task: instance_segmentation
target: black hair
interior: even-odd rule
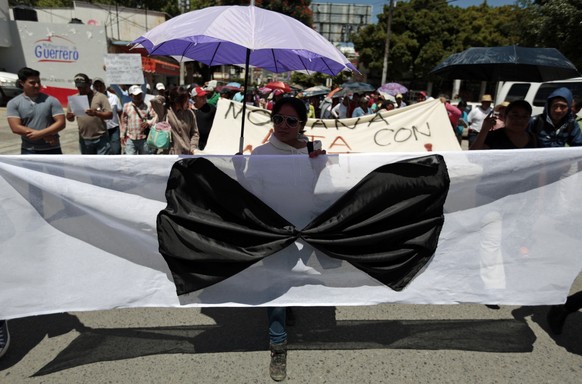
[[[30,77],[40,77],[40,72],[36,70],[26,67],[22,67],[18,72],[18,77],[20,81],[24,82]]]
[[[521,99],[523,100],[515,100],[511,102],[510,103],[506,108],[505,111],[505,116],[507,116],[512,109],[517,108],[521,108],[525,109],[528,113],[530,116],[532,113],[532,107],[529,102],[526,102],[528,101]]]
[[[174,104],[182,104],[184,103],[188,100],[189,96],[188,91],[182,87],[174,86],[169,90],[167,99],[166,100],[166,106],[168,109]]]
[[[305,104],[300,100],[294,97],[283,97],[274,104],[272,111],[272,115],[278,114],[283,106],[287,104],[293,108],[297,114],[299,118],[303,123],[303,126],[307,120],[307,110]]]

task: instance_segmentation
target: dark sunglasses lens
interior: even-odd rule
[[[287,117],[287,125],[290,127],[295,127],[298,123],[299,122],[298,119],[291,117]]]
[[[274,115],[272,118],[273,123],[277,124],[281,124],[283,122],[284,118],[280,115]]]

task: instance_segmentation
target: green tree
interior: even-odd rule
[[[519,42],[519,33],[518,22],[524,10],[517,6],[489,7],[486,3],[464,9],[449,5],[446,0],[413,0],[405,3],[398,3],[393,13],[388,80],[410,80],[425,79],[432,68],[442,60],[452,54],[473,46],[491,46],[515,44]],[[368,26],[352,37],[360,56],[360,60],[369,71],[368,81],[380,83],[383,65],[388,7],[385,7],[378,24]]]
[[[520,19],[520,26],[519,28],[522,45],[534,47],[551,47],[556,48],[575,64],[577,68],[582,69],[582,51],[579,46],[579,40],[582,35],[582,0],[541,0],[535,1],[529,0],[525,0],[520,3],[526,15]]]

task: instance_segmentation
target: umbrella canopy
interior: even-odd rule
[[[131,43],[146,49],[150,55],[164,55],[173,57],[179,61],[196,60],[210,66],[221,65],[245,65],[245,86],[248,82],[249,66],[259,67],[277,73],[295,70],[303,70],[335,75],[344,70],[358,71],[341,52],[330,42],[317,32],[293,18],[276,12],[266,10],[251,6],[216,6],[193,11],[175,17],[155,27]],[[244,117],[241,123],[241,136],[239,151],[244,147]],[[242,103],[243,115],[245,117],[246,103]]]
[[[273,90],[278,89],[282,90],[286,93],[288,93],[292,92],[292,91],[291,87],[287,84],[281,81],[276,81],[272,82],[269,82],[264,86]]]
[[[439,64],[430,73],[450,79],[459,79],[485,81],[517,81],[540,82],[570,78],[581,76],[574,65],[555,48],[527,48],[527,47],[514,46],[492,47],[480,47],[470,48],[460,53],[452,55]]]
[[[380,93],[384,93],[392,96],[396,96],[398,94],[404,94],[408,92],[408,89],[404,86],[398,83],[392,82],[391,83],[387,83],[383,85],[379,88],[376,90]]]
[[[241,88],[241,84],[237,82],[230,82],[226,84],[226,87],[230,87],[231,89],[235,88],[233,89],[239,89]]]
[[[345,69],[358,71],[335,46],[311,28],[286,15],[252,6],[216,6],[193,11],[175,17],[157,26],[132,42],[145,48],[150,55],[165,55],[174,57],[179,61],[197,60],[210,66],[221,65],[247,65],[247,50],[250,50],[249,64],[277,73],[295,70],[305,70],[335,75]]]
[[[323,95],[327,95],[331,90],[331,89],[322,85],[318,85],[318,86],[311,87],[304,90],[303,93],[305,97],[309,97]]]
[[[266,87],[261,87],[257,90],[262,94],[268,94],[272,92],[273,90],[273,89]]]
[[[343,89],[344,93],[360,93],[371,92],[375,91],[376,88],[372,85],[367,83],[359,82],[348,82],[342,84],[341,87]]]

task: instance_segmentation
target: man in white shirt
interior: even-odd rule
[[[110,139],[111,149],[110,155],[117,155],[121,154],[120,132],[119,125],[119,118],[122,112],[122,106],[120,101],[116,94],[107,90],[104,80],[100,78],[95,78],[93,81],[93,89],[98,92],[105,94],[108,99],[112,109],[112,118],[105,121],[107,125],[108,133]]]
[[[492,104],[492,96],[488,94],[484,94],[481,98],[481,105],[471,110],[467,118],[469,126],[468,141],[469,139],[469,146],[472,145],[481,129],[484,120],[493,110],[491,106]]]

